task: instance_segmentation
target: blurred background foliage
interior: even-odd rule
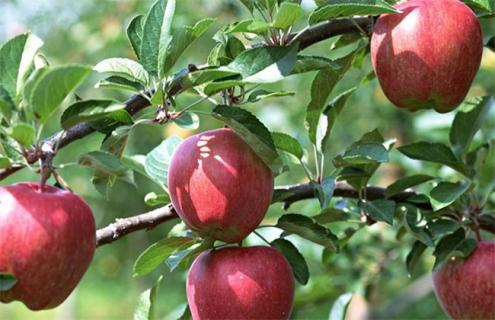
[[[292,319],[326,319],[335,299],[345,292],[355,293],[348,315],[348,319],[364,319],[368,314],[374,318],[415,319],[446,319],[433,296],[429,274],[434,260],[426,255],[416,273],[410,278],[403,263],[413,241],[409,236],[400,237],[394,228],[379,223],[358,231],[341,253],[322,257],[322,248],[291,236],[309,263],[311,278],[307,286],[298,286]],[[132,17],[148,10],[153,0],[83,0],[75,1],[53,0],[1,0],[0,5],[0,43],[18,34],[30,30],[46,42],[42,50],[52,64],[75,63],[93,64],[110,57],[134,57],[125,35],[125,28]],[[170,273],[164,264],[158,271],[142,278],[132,278],[132,265],[137,256],[152,243],[162,238],[177,221],[173,221],[148,232],[137,232],[113,244],[99,248],[91,267],[74,293],[64,304],[55,310],[33,313],[19,303],[0,305],[0,319],[131,319],[139,294],[155,282],[161,271],[164,275],[156,310],[159,319],[177,319],[185,305],[185,272]],[[375,80],[361,86],[350,100],[335,126],[329,160],[365,133],[378,128],[387,139],[397,139],[399,144],[420,140],[446,142],[453,114],[440,115],[429,111],[412,114],[394,108],[386,99]],[[94,211],[98,226],[103,227],[118,217],[126,217],[150,210],[143,201],[144,195],[157,188],[142,177],[136,177],[136,187],[118,181],[107,200],[97,193],[91,182],[92,171],[75,166],[69,166],[60,172],[72,188],[89,202]],[[307,147],[308,157],[313,155],[305,131],[304,120],[312,74],[292,77],[270,88],[296,91],[296,96],[268,100],[262,103],[247,105],[272,131],[283,131],[296,137]],[[203,64],[214,43],[211,39],[217,28],[246,17],[248,12],[235,0],[180,0],[174,26],[179,28],[206,17],[218,18],[215,26],[189,49],[177,66],[181,68],[190,63]],[[163,126],[140,126],[132,134],[126,154],[145,154],[170,135],[188,136],[194,133],[171,124]],[[409,160],[394,151],[391,164],[383,166],[372,181],[374,185],[386,186],[403,175],[417,173],[438,174],[439,167]],[[495,92],[495,53],[485,49],[481,68],[469,96],[477,96]],[[80,153],[98,149],[103,136],[95,134],[62,150],[57,158],[57,163],[74,163]],[[372,69],[368,56],[361,65],[349,72],[334,91],[333,96],[354,86]],[[123,101],[128,97],[125,93],[95,88],[96,75],[76,92],[83,98],[113,97]],[[302,170],[295,165],[290,172],[277,177],[277,185],[306,182]],[[319,207],[316,199],[294,204],[288,212],[316,215]],[[495,139],[495,110],[492,111],[482,133],[488,138]],[[23,180],[37,180],[37,176],[25,170],[1,183],[7,184]],[[219,122],[202,116],[199,131],[222,126]],[[326,54],[332,43],[327,41],[305,51]],[[272,205],[267,220],[275,220],[282,212],[281,204]],[[488,20],[482,22],[486,38],[495,34],[495,25]],[[48,135],[60,129],[55,117],[43,134]],[[262,234],[271,239],[277,237],[279,230],[261,229]],[[195,97],[184,95],[177,101],[184,106],[194,101]],[[349,223],[333,226],[336,230],[354,227]],[[311,1],[303,1],[305,9],[311,9],[315,4]],[[259,239],[249,237],[248,244],[258,244]]]

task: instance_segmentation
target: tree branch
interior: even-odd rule
[[[372,18],[356,18],[354,19],[342,19],[325,22],[311,27],[301,32],[300,34],[294,33],[289,36],[289,39],[292,39],[298,35],[298,41],[300,45],[299,49],[301,50],[321,41],[337,35],[360,31],[357,25],[364,30],[369,30],[372,23]],[[61,131],[44,140],[42,144],[46,144],[53,148],[56,146],[60,149],[77,140],[83,138],[96,131],[87,123],[82,123],[73,127],[66,131]],[[125,103],[127,111],[131,116],[150,105],[149,101],[141,95],[136,94],[129,98]],[[0,171],[0,181],[23,168],[17,166],[12,168],[8,168]],[[33,149],[27,152],[30,154],[29,163],[34,163],[40,159],[41,155]],[[175,87],[170,89],[170,93],[175,95],[181,91],[181,87]],[[191,71],[198,70],[193,64],[187,68]]]
[[[298,36],[299,50],[302,50],[319,42],[330,38],[337,35],[350,33],[361,32],[361,29],[370,32],[373,24],[373,18],[355,18],[353,19],[341,19],[328,21],[311,27],[305,30]],[[290,34],[289,40],[293,39],[298,34]]]
[[[288,209],[292,203],[302,200],[315,198],[313,187],[309,184],[300,184],[294,186],[280,187],[276,189],[282,191],[292,192],[294,195],[287,197],[284,201],[286,210]],[[359,198],[359,192],[345,182],[340,182],[336,185],[333,196],[345,198],[353,198],[355,199]],[[384,188],[370,186],[365,189],[366,199],[371,201],[374,200],[386,198]],[[418,193],[406,191],[390,197],[390,200],[397,202],[408,202],[408,199],[414,196]],[[428,210],[432,210],[432,208],[429,204],[419,203],[414,203],[415,206],[421,209]]]
[[[24,166],[19,165],[8,168],[4,169],[5,170],[0,171],[0,181],[4,179],[5,179],[11,175],[24,168]]]
[[[174,208],[170,204],[161,208],[142,214],[133,217],[122,219],[117,219],[116,222],[97,231],[97,247],[106,244],[111,243],[131,233],[145,229],[149,230],[165,222],[178,218],[177,214]],[[275,190],[289,192],[294,194],[284,199],[279,201],[284,203],[285,207],[297,201],[315,198],[313,187],[309,184],[297,184],[299,185],[277,187]],[[345,183],[338,183],[334,192],[334,196],[346,198],[359,198],[358,192]],[[372,200],[381,199],[385,198],[385,189],[378,187],[366,187],[367,199]],[[495,234],[495,223],[494,219],[480,219],[480,228]],[[389,198],[397,202],[406,202],[410,197],[418,195],[414,192],[406,191]],[[427,205],[423,205],[423,209],[432,209]]]
[[[173,219],[178,218],[177,213],[170,203],[169,205],[132,217],[121,219],[116,219],[116,221],[108,226],[101,229],[97,230],[96,236],[97,240],[96,245],[98,247],[102,245],[111,243],[133,232],[145,229],[150,230],[163,223]]]

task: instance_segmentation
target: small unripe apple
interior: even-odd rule
[[[16,300],[21,301],[32,310],[37,310],[54,308],[63,302],[77,285],[87,269],[93,257],[96,245],[95,221],[91,210],[83,200],[73,193],[50,186],[46,186],[41,190],[39,184],[31,183],[19,183],[10,186],[0,187],[0,273],[12,274],[18,280],[13,287],[6,291],[0,291],[0,302],[7,303]]]
[[[394,6],[403,13],[380,15],[374,28],[371,43],[371,58],[376,75],[385,94],[396,106],[413,111],[430,108],[442,113],[451,111],[464,100],[480,65],[483,47],[481,27],[475,15],[467,5],[457,0],[411,0]]]
[[[480,241],[473,253],[467,259],[457,258],[452,259],[445,263],[433,276],[434,289],[437,299],[447,314],[454,319],[495,319],[495,241]]]
[[[198,256],[189,270],[186,289],[189,306],[194,320],[205,319],[288,319],[292,308],[294,293],[294,279],[291,267],[283,255],[275,248],[258,246],[256,247],[232,247],[208,251]]]
[[[236,133],[230,129],[216,129],[192,136],[183,141],[173,154],[168,171],[168,186],[173,205],[181,219],[191,228],[203,236],[232,243],[241,241],[259,225],[265,215],[271,200],[273,189],[273,176],[271,171],[249,145]]]

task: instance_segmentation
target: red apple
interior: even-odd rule
[[[18,280],[11,290],[0,291],[0,302],[7,303],[16,300],[21,301],[32,310],[50,309],[56,307],[66,299],[76,286],[89,266],[95,250],[96,241],[95,236],[95,222],[90,208],[81,198],[70,192],[46,185],[41,192],[39,184],[24,182],[0,188],[0,273],[11,273]]]
[[[231,247],[204,252],[196,258],[188,273],[186,290],[189,305],[194,320],[203,319],[288,319],[292,308],[294,293],[294,280],[291,267],[283,255],[274,248],[258,246],[245,248],[237,247]]]
[[[411,0],[394,6],[403,13],[395,14],[388,14],[380,16],[375,26],[371,42],[371,56],[374,69],[385,95],[398,107],[414,111],[419,109],[432,108],[442,113],[451,111],[464,100],[479,68],[483,47],[481,28],[476,16],[469,7],[457,0]]]
[[[446,263],[437,271],[433,274],[434,291],[439,302],[447,314],[454,319],[495,319],[495,241],[480,241],[473,253],[466,259],[455,258],[450,260]]]
[[[182,142],[173,155],[170,164],[168,174],[168,186],[173,205],[181,218],[189,227],[203,236],[208,236],[215,239],[233,243],[241,241],[257,227],[262,220],[270,204],[273,190],[273,176],[271,171],[262,160],[240,136],[230,129],[220,129],[209,131],[190,137]]]

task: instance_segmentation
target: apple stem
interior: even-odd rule
[[[41,152],[42,152],[40,160],[41,164],[40,175],[41,173],[40,186],[40,191],[42,192],[45,186],[47,181],[50,177],[54,170],[53,167],[53,158],[55,157],[55,153],[51,144],[43,144],[41,147]]]
[[[479,228],[478,227],[475,231],[476,238],[478,242],[481,242],[482,240]]]
[[[477,219],[478,218],[474,218],[472,228],[475,234],[477,241],[480,242],[482,241],[480,230],[479,223]]]

